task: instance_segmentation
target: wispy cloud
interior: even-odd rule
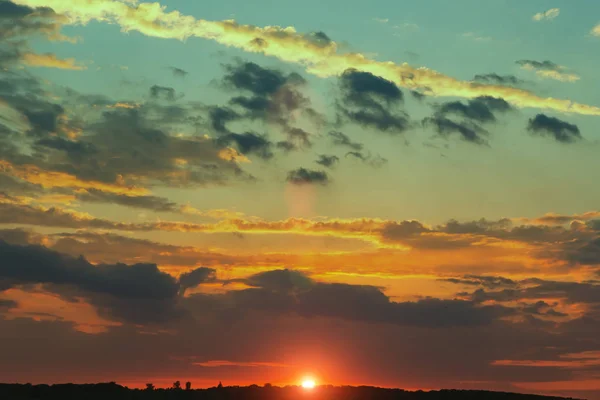
[[[542,62],[531,60],[519,60],[515,62],[520,65],[522,69],[530,71],[535,71],[536,75],[545,79],[551,79],[563,82],[577,82],[580,78],[576,73],[568,72],[568,68],[547,60]]]
[[[374,19],[373,17],[373,21],[383,24],[387,24],[389,21],[389,19],[387,18],[379,18],[375,17]]]
[[[264,362],[238,362],[222,360],[210,360],[212,361],[201,362],[197,362],[193,364],[195,365],[205,367],[209,367],[213,368],[218,367],[260,367],[281,368],[290,367],[290,365],[280,363]]]
[[[492,40],[492,38],[488,36],[483,36],[473,32],[466,32],[461,35],[461,37],[469,39],[478,42],[487,42]]]
[[[547,20],[552,20],[559,16],[560,12],[560,8],[552,8],[543,12],[535,13],[537,14],[533,15],[532,20],[537,22]]]
[[[31,53],[27,53],[22,55],[22,61],[27,65],[34,67],[43,67],[63,69],[72,70],[84,70],[88,68],[86,66],[77,64],[74,58],[63,59],[59,59],[56,55],[50,53],[40,54]]]
[[[298,33],[293,27],[281,27],[271,26],[262,28],[250,25],[241,25],[233,21],[207,21],[184,15],[177,11],[167,12],[160,3],[140,3],[135,7],[113,0],[100,0],[92,3],[86,0],[76,0],[66,3],[61,0],[15,0],[19,4],[33,6],[47,6],[68,17],[71,24],[84,24],[93,20],[118,23],[124,31],[137,31],[148,36],[182,40],[194,36],[213,40],[226,46],[238,48],[248,52],[265,54],[290,63],[303,65],[308,72],[320,77],[327,77],[339,75],[349,68],[355,68],[375,74],[410,89],[427,89],[432,96],[473,98],[480,96],[501,97],[519,107],[535,108],[588,115],[600,115],[600,107],[572,102],[566,99],[544,98],[524,89],[462,81],[424,67],[415,68],[405,63],[380,62],[358,53],[340,53],[336,43],[330,40],[317,40],[312,36]]]

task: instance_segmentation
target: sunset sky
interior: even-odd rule
[[[297,384],[307,375],[320,384],[361,384],[412,389],[484,389],[600,398],[600,79],[600,1],[444,0],[288,1],[84,0],[0,0],[0,381],[41,383],[114,381],[134,387],[171,385],[174,380],[189,381],[196,387],[258,383]]]

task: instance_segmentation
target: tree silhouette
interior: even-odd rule
[[[220,381],[217,387],[217,388],[222,389],[223,387],[222,383]]]
[[[179,390],[180,388],[181,390],[181,385],[180,381],[175,381],[173,384],[173,389]]]
[[[192,386],[191,382],[187,381],[189,382],[186,382],[185,387],[185,389],[189,391],[190,389],[191,391],[191,384]]]
[[[154,385],[151,383],[146,383],[146,390],[151,391],[155,389]]]

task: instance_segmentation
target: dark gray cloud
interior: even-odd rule
[[[117,319],[123,319],[134,322],[155,322],[168,317],[170,313],[174,313],[179,286],[176,280],[168,274],[159,271],[155,264],[135,264],[130,266],[121,264],[92,265],[82,257],[76,258],[53,251],[41,246],[30,245],[26,246],[11,245],[0,240],[0,254],[3,262],[0,268],[0,276],[14,286],[26,284],[43,284],[49,290],[68,297],[79,292],[101,311]]]
[[[540,316],[563,317],[569,316],[565,313],[559,312],[552,308],[553,306],[544,301],[541,300],[534,303],[529,303],[522,306],[521,311],[525,313]]]
[[[403,94],[397,86],[392,82],[372,74],[372,73],[349,69],[342,74],[340,83],[345,95],[345,100],[358,106],[369,107],[373,107],[375,99],[388,103],[398,103],[403,101]]]
[[[106,192],[94,189],[87,189],[87,190],[77,192],[76,196],[78,200],[94,203],[107,203],[116,204],[128,207],[146,209],[161,212],[180,212],[180,205],[165,198],[151,195],[131,196]]]
[[[551,281],[534,278],[530,278],[519,281],[514,287],[506,288],[499,290],[493,290],[480,288],[471,293],[464,293],[462,294],[471,300],[478,303],[492,301],[500,303],[515,302],[527,303],[529,301],[536,301],[533,303],[528,303],[530,307],[530,312],[536,308],[544,309],[546,305],[536,303],[541,299],[549,299],[560,300],[569,304],[583,304],[590,307],[591,315],[600,316],[600,285],[596,282],[577,282]]]
[[[399,222],[388,223],[382,230],[380,235],[387,240],[400,240],[414,236],[416,236],[422,233],[431,231],[427,228],[424,225],[417,221],[403,221]]]
[[[348,147],[355,151],[359,151],[363,150],[364,145],[360,143],[354,142],[345,134],[339,131],[330,131],[328,134],[334,144],[340,146]]]
[[[424,93],[418,92],[420,91],[411,90],[410,93],[415,100],[421,101],[427,97]]]
[[[264,68],[252,62],[243,62],[233,65],[223,65],[227,73],[223,79],[224,83],[232,88],[244,90],[248,91],[254,94],[263,96],[272,94],[279,90],[288,82],[304,84],[305,80],[299,75],[295,73],[288,75],[283,74],[282,72],[277,70]]]
[[[491,231],[510,229],[512,224],[509,219],[489,220],[483,218],[475,221],[462,222],[452,219],[438,228],[440,231],[453,234],[481,234],[488,233]]]
[[[356,151],[351,151],[346,153],[345,157],[353,157],[375,168],[381,167],[388,163],[388,160],[378,155],[373,157],[371,154],[365,155],[364,153]]]
[[[315,162],[325,167],[330,168],[334,167],[339,161],[339,157],[338,157],[334,155],[330,155],[320,154]]]
[[[437,109],[436,114],[444,116],[450,114],[462,117],[468,120],[472,120],[481,123],[496,122],[496,117],[493,112],[506,112],[512,109],[509,103],[504,100],[504,99],[487,96],[481,96],[469,101],[465,104],[458,101],[449,102],[441,104]]]
[[[0,310],[13,308],[18,306],[18,305],[15,301],[3,299],[0,299]],[[0,290],[2,290],[2,282],[0,282]]]
[[[287,177],[287,181],[291,183],[299,185],[306,184],[318,184],[325,185],[329,183],[329,178],[326,172],[322,171],[312,170],[301,167],[295,170],[289,171]]]
[[[577,125],[568,123],[557,118],[551,117],[544,114],[538,114],[533,118],[529,119],[527,130],[533,134],[552,137],[557,141],[561,143],[572,143],[582,139],[580,131]]]
[[[278,292],[296,292],[299,290],[309,289],[314,283],[307,275],[301,272],[287,269],[275,270],[258,273],[242,281],[247,284],[247,285]]]
[[[492,123],[497,121],[496,113],[505,113],[513,110],[512,106],[503,99],[487,96],[480,96],[467,102],[466,104],[459,101],[454,101],[440,104],[434,107],[435,111],[434,116],[425,118],[422,122],[423,126],[432,126],[440,136],[447,137],[454,133],[458,133],[463,140],[482,145],[487,145],[487,140],[483,137],[489,135],[488,131],[479,124]],[[449,118],[450,116],[459,117],[459,122]]]
[[[245,176],[234,161],[224,160],[219,155],[219,147],[212,139],[192,136],[172,136],[168,128],[164,129],[148,115],[151,110],[143,109],[119,109],[102,113],[100,120],[86,127],[87,134],[78,141],[96,149],[95,153],[78,160],[71,156],[66,161],[63,151],[46,154],[47,164],[51,168],[72,174],[80,178],[115,183],[121,176],[132,179],[142,178],[148,184],[156,184],[180,186],[216,183],[222,184],[231,178]]]
[[[220,107],[216,106],[210,108],[209,113],[209,117],[211,121],[211,125],[214,130],[219,133],[230,133],[229,129],[225,126],[228,122],[232,122],[238,120],[241,116],[234,110],[228,107]]]
[[[150,96],[155,99],[158,99],[170,101],[174,101],[175,99],[175,89],[170,87],[161,86],[157,85],[153,85],[150,89]]]
[[[532,68],[542,70],[560,71],[563,69],[559,65],[551,61],[547,60],[540,62],[539,61],[523,59],[524,60],[518,60],[514,62],[517,64],[523,66],[529,66]]]
[[[344,119],[368,127],[390,133],[399,133],[407,130],[410,126],[408,115],[399,107],[403,101],[403,94],[397,86],[392,82],[367,72],[358,71],[354,69],[347,69],[340,77],[341,99],[338,108],[340,121]]]
[[[271,313],[286,314],[292,313],[307,317],[328,317],[349,320],[435,328],[454,326],[474,326],[488,324],[500,317],[512,314],[513,310],[500,306],[480,306],[472,301],[454,300],[424,299],[413,302],[392,302],[379,288],[372,286],[316,282],[300,272],[283,270],[265,272],[248,278],[245,282],[257,288],[229,292],[225,294],[212,296],[200,295],[191,295],[190,300],[196,308],[213,307],[224,313],[234,313],[240,316],[253,309]]]
[[[46,137],[36,141],[34,145],[41,152],[45,152],[51,149],[62,151],[69,159],[75,162],[81,162],[85,160],[85,158],[96,154],[98,151],[94,144],[88,142],[84,142],[72,140],[61,137]]]
[[[50,226],[68,228],[80,228],[115,229],[128,229],[134,227],[127,224],[116,223],[106,220],[97,218],[85,219],[80,218],[75,214],[66,212],[57,207],[53,207],[46,209],[37,208],[29,205],[5,203],[0,202],[0,223],[45,226]]]
[[[212,282],[216,281],[216,270],[211,268],[203,267],[199,267],[191,271],[184,273],[179,276],[180,292],[183,295],[187,289],[193,288],[203,283]]]
[[[306,85],[306,81],[297,73],[286,74],[279,70],[266,68],[254,63],[241,61],[234,64],[228,64],[224,65],[226,73],[222,81],[223,88],[244,93],[230,99],[227,107],[213,107],[209,113],[212,128],[218,133],[233,133],[225,124],[238,121],[258,121],[277,126],[287,138],[282,141],[278,142],[277,148],[287,151],[311,148],[311,133],[294,125],[302,116],[315,125],[319,126],[323,125],[324,117],[311,107],[311,103],[308,97],[303,94],[302,90]]]
[[[452,133],[458,133],[463,140],[480,145],[487,145],[488,143],[485,137],[489,134],[487,131],[478,125],[468,121],[462,122],[456,122],[443,116],[434,116],[423,119],[422,124],[425,126],[432,126],[440,136],[448,138]]]
[[[574,263],[586,265],[600,265],[600,237],[598,237],[588,241],[584,240],[577,240],[569,243],[565,252],[565,259]]]
[[[174,76],[180,78],[185,78],[189,73],[189,72],[177,67],[171,66],[169,68]]]
[[[317,31],[315,32],[309,33],[309,34],[305,36],[314,43],[315,43],[324,47],[325,47],[332,43],[332,41],[330,37],[325,33],[321,31]]]
[[[235,133],[230,133],[221,136],[216,140],[221,145],[232,145],[243,154],[253,154],[263,159],[267,160],[273,157],[272,149],[273,145],[267,138],[266,135],[262,135],[251,132],[246,132],[241,134]]]
[[[514,287],[518,284],[514,280],[499,276],[490,276],[468,275],[464,275],[463,277],[457,278],[452,278],[440,279],[443,281],[457,284],[475,286],[480,286],[485,288],[494,289],[502,288],[507,287]]]
[[[81,95],[71,90],[61,90],[56,96],[44,89],[40,81],[25,72],[0,71],[0,97],[19,113],[13,117],[0,120],[0,156],[14,165],[34,165],[44,170],[68,173],[82,179],[108,183],[123,182],[129,185],[149,185],[186,186],[227,183],[231,179],[252,179],[243,172],[235,160],[222,159],[220,146],[213,139],[191,134],[189,130],[198,124],[198,111],[189,104],[182,105],[153,102],[142,104],[123,102],[119,107],[123,105],[136,108],[119,108],[112,105],[117,103],[101,96]]]
[[[495,73],[489,73],[487,74],[481,74],[475,75],[473,79],[474,81],[489,84],[495,84],[511,86],[518,86],[524,83],[523,79],[520,79],[513,75],[499,75]]]

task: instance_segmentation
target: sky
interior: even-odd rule
[[[600,60],[600,3],[538,0],[372,1],[365,3],[266,0],[217,2],[112,0],[4,0],[0,2],[0,342],[0,375],[4,381],[40,383],[115,381],[132,387],[169,386],[176,380],[193,382],[194,387],[256,384],[296,384],[307,375],[321,384],[360,384],[411,389],[487,389],[600,399],[600,193],[598,165],[600,105],[597,71]]]

